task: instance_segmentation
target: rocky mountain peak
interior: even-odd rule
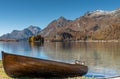
[[[63,21],[68,20],[64,17],[62,16],[58,18],[57,21]]]
[[[36,34],[40,32],[41,30],[39,27],[31,25],[32,26],[30,26],[27,28],[25,28],[29,30],[34,34]]]
[[[19,32],[19,30],[13,30],[12,33],[17,32]]]
[[[63,26],[67,24],[70,20],[68,20],[64,17],[63,16],[59,17],[56,21],[56,26]]]

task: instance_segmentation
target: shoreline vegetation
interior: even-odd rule
[[[39,42],[44,43],[44,37],[43,37],[40,35],[35,35],[37,36],[32,36],[28,38],[28,41],[31,42]]]
[[[41,38],[43,39],[42,42],[44,41],[47,42],[68,42],[66,41],[73,42],[120,42],[120,40],[57,40],[53,39],[55,40],[51,39],[50,40],[46,39],[48,40]],[[7,39],[3,40],[4,39],[0,40],[0,41],[7,42],[16,42],[23,41],[27,41],[27,40],[23,40],[11,39]],[[39,41],[35,41],[33,42],[38,42]],[[34,41],[30,41],[32,42]],[[29,41],[30,40],[28,40],[28,41]],[[40,39],[40,41],[41,41],[41,40]]]
[[[29,77],[21,78],[12,78],[6,75],[6,73],[4,71],[2,64],[2,60],[0,60],[0,78],[3,79],[45,79],[43,78],[27,78]],[[66,79],[93,79],[95,78],[90,78],[82,76],[83,77],[75,77],[63,78]],[[56,79],[54,78],[52,78],[52,79]],[[50,79],[51,79],[51,78],[50,78]]]
[[[24,41],[35,42],[39,42],[44,43],[44,41],[47,42],[120,42],[120,39],[84,39],[70,38],[71,37],[67,38],[59,38],[61,37],[57,38],[59,37],[55,38],[50,38],[42,37],[39,33],[38,35],[34,35],[29,37],[25,39],[0,39],[0,41],[7,42],[15,42]]]

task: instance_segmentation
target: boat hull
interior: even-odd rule
[[[88,67],[83,65],[77,64],[71,64],[67,63],[59,62],[48,60],[41,59],[29,57],[17,55],[11,54],[6,53],[2,51],[2,56],[3,66],[5,71],[8,76],[13,77],[68,77],[77,76],[81,76],[86,74],[88,70]]]

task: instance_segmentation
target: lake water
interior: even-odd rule
[[[0,42],[0,51],[4,51],[7,52],[21,55],[34,57],[39,58],[48,59],[52,60],[65,62],[68,63],[74,63],[75,60],[78,60],[85,61],[85,63],[89,68],[88,74],[87,74],[84,76],[90,77],[94,77],[92,76],[99,78],[115,76],[120,76],[120,43],[98,43],[92,42],[94,43],[75,42],[46,42],[43,44],[42,45],[38,43],[33,43],[29,44],[28,42]],[[0,55],[0,60],[1,58],[1,53]]]

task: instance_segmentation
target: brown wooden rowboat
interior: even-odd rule
[[[81,76],[86,74],[88,70],[88,67],[80,64],[72,64],[60,62],[48,60],[41,59],[29,57],[17,55],[11,54],[6,53],[2,51],[2,56],[3,66],[5,71],[8,76],[13,77],[68,77],[77,76]]]

